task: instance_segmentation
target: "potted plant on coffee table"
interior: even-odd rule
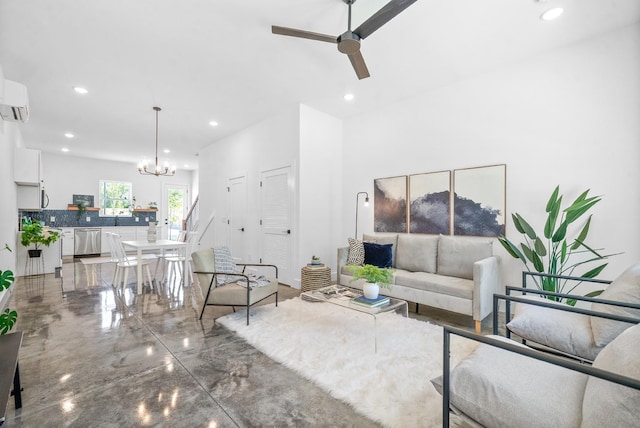
[[[353,275],[353,279],[349,282],[353,282],[360,279],[364,279],[366,282],[363,286],[364,297],[370,299],[374,299],[378,297],[380,287],[390,289],[393,275],[394,269],[390,268],[383,268],[369,264],[365,264],[361,266],[351,265],[348,267],[351,271]]]
[[[40,257],[42,250],[39,246],[43,245],[47,247],[59,239],[60,234],[57,232],[44,227],[41,223],[37,221],[33,222],[29,221],[25,221],[22,227],[21,244],[28,249],[29,257]],[[33,248],[29,247],[33,244]]]

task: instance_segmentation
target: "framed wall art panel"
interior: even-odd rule
[[[450,200],[451,180],[451,171],[441,171],[439,172],[409,175],[409,233],[440,234],[449,235],[451,232],[451,204]]]
[[[407,233],[407,176],[400,176],[398,177],[382,178],[374,180],[374,232],[390,232]]]
[[[506,190],[506,164],[454,170],[454,235],[481,236],[503,236],[505,232]]]

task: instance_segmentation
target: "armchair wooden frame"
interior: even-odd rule
[[[251,303],[251,293],[252,289],[250,286],[250,277],[245,273],[246,267],[250,266],[253,267],[271,267],[275,269],[275,279],[278,280],[278,269],[277,265],[267,264],[236,263],[237,266],[242,266],[242,273],[217,272],[215,271],[196,271],[195,274],[210,274],[212,277],[209,286],[199,318],[202,319],[206,306],[231,306],[235,313],[235,306],[241,306],[239,305],[208,303],[208,300],[218,275],[235,276],[241,278],[240,281],[244,280],[246,283],[246,304],[244,305],[247,309],[247,325],[249,325],[250,307],[255,304],[275,294],[276,302],[275,300],[276,307],[278,304],[278,291],[276,291],[255,302]]]

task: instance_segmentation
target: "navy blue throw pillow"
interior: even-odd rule
[[[392,244],[377,244],[375,243],[363,242],[365,255],[364,260],[364,264],[368,264],[377,266],[383,268],[388,268],[392,267]]]

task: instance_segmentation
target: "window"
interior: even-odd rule
[[[100,216],[131,216],[133,207],[131,203],[132,197],[132,184],[129,182],[119,182],[115,181],[101,180],[100,183],[99,195],[100,201]]]

